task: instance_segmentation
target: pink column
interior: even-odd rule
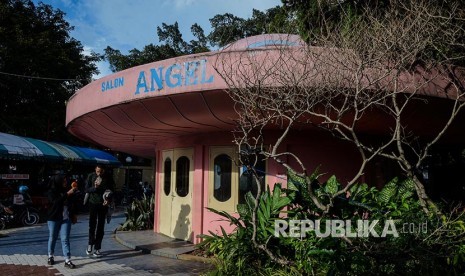
[[[159,232],[160,212],[159,213],[160,207],[160,196],[163,191],[162,190],[162,184],[161,186],[162,180],[160,179],[161,165],[161,151],[156,151],[155,154],[155,185],[154,192],[155,190],[154,218],[154,232]]]
[[[192,219],[193,220],[192,227],[192,242],[197,243],[201,241],[197,236],[202,233],[203,227],[203,221],[204,199],[204,188],[206,184],[204,176],[204,171],[205,151],[204,146],[200,145],[196,145],[194,148],[194,172],[193,195],[193,201],[192,212],[193,210]]]

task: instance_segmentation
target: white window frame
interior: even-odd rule
[[[238,200],[238,191],[239,169],[234,161],[237,154],[236,155],[235,147],[227,146],[214,146],[210,147],[209,162],[208,190],[208,207],[221,211],[236,212]],[[232,160],[231,183],[231,197],[226,201],[222,202],[217,200],[214,196],[214,162],[215,158],[224,154],[230,156]]]

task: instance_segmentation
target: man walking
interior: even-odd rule
[[[101,246],[104,234],[104,229],[108,208],[109,201],[103,199],[106,191],[112,191],[114,184],[113,178],[109,175],[105,174],[103,167],[101,165],[97,165],[94,172],[88,175],[86,182],[86,193],[88,193],[89,215],[89,235],[88,246],[86,250],[87,256],[92,254],[96,257],[101,257]]]

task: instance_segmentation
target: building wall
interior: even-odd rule
[[[155,180],[153,167],[141,166],[124,166],[126,167],[117,168],[113,169],[113,176],[115,183],[115,191],[119,191],[123,190],[123,188],[126,182],[126,175],[128,170],[141,170],[142,172],[142,176],[141,180],[142,182],[146,182],[147,181],[150,185],[154,186],[154,182]]]
[[[162,168],[161,152],[164,150],[180,148],[192,148],[194,152],[193,204],[192,209],[192,229],[191,242],[200,243],[199,234],[207,234],[211,231],[219,233],[221,225],[226,231],[232,231],[233,229],[228,222],[222,222],[219,216],[207,210],[206,207],[211,207],[209,189],[213,189],[210,176],[211,168],[210,152],[212,148],[223,147],[230,147],[232,152],[237,152],[236,147],[232,142],[233,138],[230,132],[212,133],[195,135],[162,141],[157,144],[157,150],[156,183],[156,195],[163,193],[163,181],[160,177]],[[325,133],[305,131],[301,131],[291,135],[288,143],[284,145],[285,149],[298,155],[307,167],[307,171],[311,172],[318,167],[320,173],[324,174],[320,180],[323,182],[333,174],[337,175],[341,182],[346,181],[355,175],[359,165],[357,153],[351,146]],[[266,184],[271,187],[276,183],[286,184],[286,170],[274,161],[268,161],[266,165]],[[155,231],[159,232],[160,201],[157,195],[155,224]],[[296,162],[292,160],[287,160],[290,164],[296,166]],[[271,139],[275,138],[272,132],[268,134]],[[234,211],[228,210],[233,214],[237,215]]]

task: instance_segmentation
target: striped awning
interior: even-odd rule
[[[0,133],[0,159],[15,159],[19,160],[24,159],[31,159],[55,161],[63,161],[78,162],[94,164],[106,164],[116,166],[120,166],[121,164],[114,156],[106,152],[94,149],[73,146],[52,142],[48,142],[32,138],[22,137],[4,133]]]

